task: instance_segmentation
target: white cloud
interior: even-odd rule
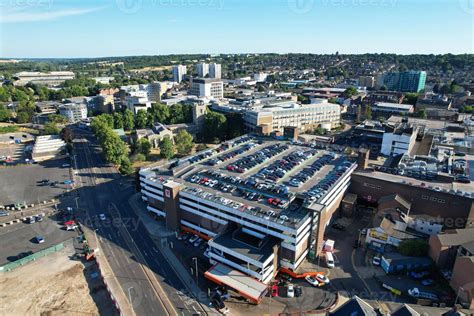
[[[98,7],[94,8],[76,9],[74,8],[70,9],[58,10],[52,11],[54,10],[39,12],[23,12],[16,10],[8,12],[4,11],[0,15],[0,23],[9,23],[30,22],[45,21],[59,19],[59,18],[77,15],[81,15],[97,11],[103,9],[103,7]]]

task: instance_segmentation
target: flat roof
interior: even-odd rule
[[[254,260],[263,263],[273,252],[273,248],[277,241],[274,238],[267,236],[263,239],[261,247],[255,247],[249,244],[235,238],[234,237],[234,233],[238,233],[240,231],[229,231],[224,234],[217,236],[219,237],[214,238],[214,242],[236,252],[241,254]],[[258,237],[253,237],[256,239]]]
[[[239,271],[233,269],[226,265],[219,263],[212,267],[207,271],[205,272],[205,276],[210,279],[226,285],[237,291],[247,297],[255,301],[259,301],[261,297],[267,290],[267,285],[253,278],[246,275]]]
[[[414,105],[408,104],[395,103],[383,102],[378,102],[374,104],[376,105],[374,106],[381,107],[392,108],[401,109],[399,108],[408,110],[414,107],[412,106]]]

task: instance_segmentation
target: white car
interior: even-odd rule
[[[314,278],[313,277],[308,275],[308,276],[305,277],[305,280],[310,284],[313,286],[317,287],[319,286],[319,282]]]
[[[189,239],[189,243],[191,244],[195,244],[193,243],[195,242],[200,238],[196,235],[194,235]]]
[[[314,278],[320,282],[327,284],[331,283],[330,282],[330,281],[325,275],[321,274],[317,274]]]
[[[199,247],[202,242],[202,240],[203,239],[199,238],[194,242],[193,246],[194,244],[194,247]]]
[[[287,297],[292,298],[293,298],[295,294],[294,289],[294,288],[293,284],[288,284],[287,287]]]
[[[100,214],[99,215],[100,220],[105,221],[106,219],[106,218],[105,214],[102,213]]]
[[[376,256],[374,258],[373,256],[372,264],[376,266],[380,266],[381,262],[381,258]]]

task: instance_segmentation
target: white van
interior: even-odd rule
[[[333,268],[335,267],[334,263],[334,259],[332,253],[330,252],[325,252],[326,263],[328,267],[329,268]]]

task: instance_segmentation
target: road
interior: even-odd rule
[[[107,260],[118,282],[131,302],[131,306],[136,315],[190,315],[204,312],[197,302],[183,294],[185,287],[163,256],[157,245],[146,232],[144,225],[128,204],[128,199],[134,192],[134,187],[129,185],[123,185],[123,181],[115,169],[105,163],[91,133],[76,131],[76,138],[74,144],[78,172],[77,176],[79,181],[82,185],[79,189],[79,208],[84,211],[82,220],[83,224],[87,225],[96,232],[99,243],[100,250]],[[99,220],[99,214],[105,214],[106,221]]]

